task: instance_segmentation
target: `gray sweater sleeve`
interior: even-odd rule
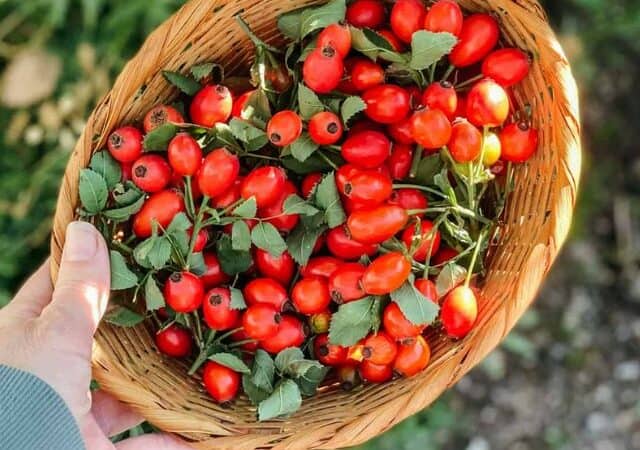
[[[60,396],[47,384],[35,376],[17,369],[0,365],[0,449],[5,450],[85,450],[79,428],[70,411]]]

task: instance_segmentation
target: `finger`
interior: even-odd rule
[[[110,283],[109,255],[103,238],[91,224],[84,222],[71,222],[67,228],[66,239],[57,281],[55,286],[51,303],[43,312],[42,319],[51,324],[62,337],[82,345],[84,350],[90,347],[92,338],[103,315],[107,305]]]
[[[92,393],[92,406],[91,411],[97,423],[104,433],[110,437],[118,434],[136,426],[143,422],[144,419],[124,404],[103,391],[99,390]]]
[[[129,439],[122,441],[115,445],[116,450],[139,450],[143,449],[164,450],[193,450],[193,448],[185,443],[181,442],[167,434],[155,433],[157,434],[149,434]]]
[[[48,258],[33,275],[25,282],[6,309],[12,313],[26,319],[34,318],[39,316],[44,308],[51,300],[53,289],[50,273],[50,263]]]
[[[94,417],[89,414],[80,420],[80,426],[81,434],[85,442],[86,448],[90,450],[115,450],[114,446],[98,425]]]

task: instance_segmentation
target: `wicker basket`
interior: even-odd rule
[[[163,357],[155,350],[151,332],[144,326],[126,330],[103,324],[96,335],[93,360],[94,376],[105,390],[127,403],[158,428],[178,434],[201,449],[297,448],[337,448],[358,444],[380,434],[398,422],[426,407],[486,356],[507,334],[534,298],[569,230],[580,172],[579,112],[576,86],[567,61],[540,5],[536,0],[458,0],[466,11],[490,11],[500,20],[506,41],[535,55],[532,72],[514,95],[533,103],[534,125],[541,130],[541,148],[533,159],[516,170],[517,189],[509,201],[497,242],[493,242],[488,261],[489,272],[481,287],[480,312],[477,326],[467,338],[456,343],[432,337],[433,358],[428,368],[418,376],[347,393],[328,385],[315,397],[304,402],[301,410],[289,419],[260,423],[255,421],[255,410],[244,396],[227,409],[213,403],[196,380],[185,377],[186,365]],[[278,14],[319,1],[309,0],[192,0],[150,35],[138,54],[128,63],[110,91],[95,108],[68,164],[58,200],[52,235],[53,275],[55,279],[64,241],[66,225],[73,220],[78,202],[78,171],[87,165],[93,152],[104,146],[108,132],[120,124],[139,120],[151,106],[176,96],[159,72],[163,69],[183,71],[201,61],[217,61],[230,72],[246,70],[253,48],[232,17],[239,12],[257,34],[268,42],[278,44],[283,41],[275,25]]]

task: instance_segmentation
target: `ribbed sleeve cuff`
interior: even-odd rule
[[[47,384],[32,374],[13,368],[0,365],[0,449],[5,450],[86,450],[78,426],[69,409],[60,396]]]

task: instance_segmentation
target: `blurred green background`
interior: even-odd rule
[[[623,450],[640,447],[640,241],[640,102],[637,89],[640,75],[640,3],[636,0],[545,0],[545,5],[574,68],[581,90],[585,151],[580,200],[571,237],[536,303],[502,346],[430,409],[410,419],[363,447],[369,450],[459,450],[509,450],[570,449]],[[184,2],[175,0],[0,0],[0,227],[0,306],[7,302],[20,283],[47,256],[51,217],[63,168],[90,109],[149,32]]]

